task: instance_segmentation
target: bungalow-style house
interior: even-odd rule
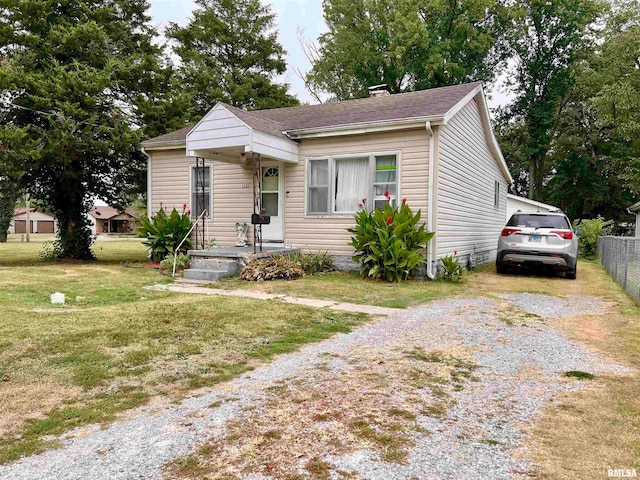
[[[135,233],[137,214],[132,210],[128,209],[121,211],[109,206],[94,206],[89,213],[89,219],[91,226],[91,231],[92,235],[113,234],[131,234]]]
[[[205,207],[208,212],[204,228],[222,246],[235,244],[237,222],[249,222],[254,211],[270,216],[270,225],[263,225],[263,240],[299,247],[305,251],[326,251],[335,256],[340,264],[351,257],[350,236],[346,229],[354,224],[354,213],[362,206],[369,209],[384,205],[387,191],[394,205],[403,199],[415,210],[420,210],[429,230],[436,233],[428,248],[427,275],[434,277],[437,258],[454,252],[465,261],[482,264],[495,258],[498,237],[505,222],[507,185],[513,181],[494,136],[482,84],[478,82],[408,93],[391,95],[382,86],[372,87],[370,98],[315,105],[248,112],[219,102],[195,125],[142,142],[148,157],[148,214],[156,213],[162,204],[169,209],[187,204],[195,220]]]
[[[507,194],[507,199],[506,220],[508,221],[514,213],[518,211],[525,212],[556,212],[561,210],[557,207],[552,205],[511,194]]]
[[[57,219],[52,215],[34,208],[30,208],[29,213],[29,233],[54,234],[57,230]],[[13,218],[10,224],[8,232],[18,234],[26,234],[27,230],[27,208],[19,208],[14,210]]]

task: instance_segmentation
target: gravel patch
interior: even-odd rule
[[[419,347],[426,351],[461,346],[472,349],[479,379],[451,393],[455,401],[442,418],[420,415],[417,419],[423,430],[415,433],[415,443],[404,465],[382,462],[378,451],[364,450],[326,459],[338,469],[369,479],[435,478],[496,479],[516,478],[532,473],[536,467],[514,453],[522,444],[526,427],[532,424],[541,408],[562,392],[583,388],[586,383],[560,375],[567,370],[581,370],[596,374],[603,373],[625,374],[629,369],[604,359],[545,324],[544,318],[583,313],[596,314],[603,311],[604,303],[589,297],[563,299],[541,295],[522,294],[501,296],[503,300],[523,311],[541,316],[510,325],[504,322],[500,301],[485,299],[452,299],[436,301],[422,307],[399,312],[354,331],[304,348],[195,397],[188,398],[178,406],[147,406],[128,413],[126,418],[104,429],[94,426],[69,433],[63,441],[63,447],[0,468],[0,480],[43,479],[161,479],[164,464],[190,453],[200,444],[211,438],[224,438],[226,424],[247,409],[259,406],[269,394],[267,389],[275,383],[305,378],[320,365],[338,374],[353,367],[345,358],[363,348],[380,350]],[[246,479],[270,478],[259,472],[253,472]]]
[[[564,298],[554,297],[540,294],[520,293],[522,294],[500,294],[499,297],[504,299],[526,312],[549,318],[555,318],[563,316],[583,315],[590,314],[597,315],[602,314],[606,307],[607,303],[600,299],[594,297],[577,295]]]

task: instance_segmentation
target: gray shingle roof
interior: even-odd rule
[[[407,93],[307,106],[291,107],[258,111],[254,113],[282,124],[287,131],[374,122],[443,115],[481,83],[476,82],[467,84],[438,88]]]
[[[225,107],[249,126],[258,131],[276,136],[284,136],[283,132],[299,130],[406,119],[420,117],[443,116],[469,93],[482,83],[474,82],[465,84],[431,89],[414,92],[315,105],[310,105],[251,111],[246,111],[227,105]],[[180,141],[185,139],[192,126],[168,134],[148,140],[142,144]]]
[[[184,143],[186,136],[193,127],[195,125],[191,124],[181,129],[159,136],[152,138],[142,142],[143,146],[148,144],[161,143],[168,143],[172,142],[177,143]]]

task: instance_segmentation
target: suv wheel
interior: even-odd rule
[[[503,265],[499,263],[496,263],[496,272],[499,274],[503,274],[507,273],[508,269]]]
[[[575,278],[576,280],[577,272],[577,264],[576,267],[572,270],[567,270],[565,274],[565,278],[574,280]]]

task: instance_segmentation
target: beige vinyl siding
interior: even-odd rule
[[[346,154],[365,154],[384,151],[399,152],[399,199],[406,198],[412,209],[421,209],[425,220],[427,203],[429,137],[424,129],[411,130],[302,140],[300,146],[300,163],[296,165],[287,164],[285,171],[285,192],[288,192],[285,201],[285,242],[310,251],[326,250],[335,255],[352,255],[353,249],[348,246],[350,236],[346,229],[354,224],[353,217],[311,216],[305,215],[305,177],[307,158]]]
[[[216,237],[218,245],[225,246],[234,245],[236,240],[235,223],[239,221],[250,223],[250,217],[253,211],[252,190],[252,171],[242,165],[215,161],[206,163],[213,165],[213,219],[206,221],[206,238]],[[190,175],[191,165],[195,165],[195,158],[185,156],[185,151],[183,146],[178,149],[163,151],[151,151],[152,191],[152,213],[158,212],[161,203],[170,211],[174,208],[181,212],[184,204],[190,209]]]
[[[496,248],[499,234],[505,223],[507,185],[502,172],[488,147],[477,103],[473,99],[445,125],[440,128],[437,234],[437,253],[439,257],[458,251],[458,255],[474,254],[478,262],[495,260]],[[494,189],[495,181],[500,183],[499,207],[494,207]]]
[[[251,129],[234,115],[220,105],[210,111],[193,130],[189,135],[188,146],[189,150],[204,150],[214,148],[230,147],[249,144],[251,140]]]

